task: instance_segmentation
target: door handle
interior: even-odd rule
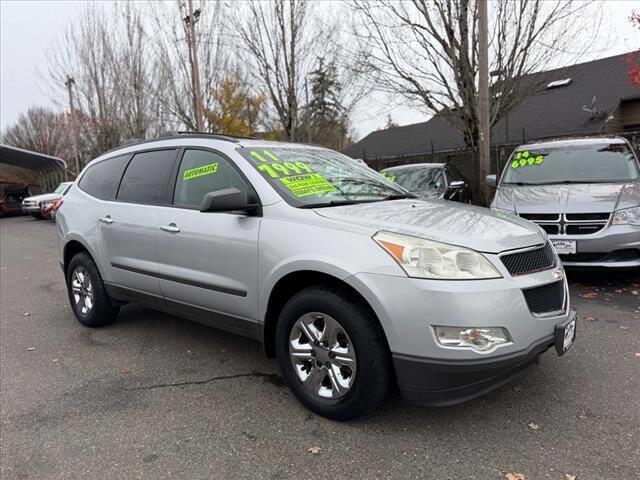
[[[105,216],[100,218],[100,220],[102,223],[109,224],[113,223],[113,220],[110,215],[105,215]]]
[[[172,233],[176,233],[180,232],[180,228],[175,225],[177,224],[173,223],[168,224],[170,225],[163,225],[159,228],[161,228],[161,230]]]

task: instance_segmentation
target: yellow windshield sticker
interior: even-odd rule
[[[329,181],[319,174],[314,173],[310,174],[298,175],[280,178],[280,180],[285,187],[290,190],[293,195],[299,198],[306,196],[335,191],[336,189]]]
[[[218,162],[202,166],[191,169],[185,170],[183,174],[183,180],[186,181],[190,180],[207,175],[211,175],[216,173],[218,169]]]
[[[255,151],[251,151],[250,154],[253,157],[257,159],[261,162],[266,162],[267,160],[259,153]]]
[[[273,154],[273,153],[268,150],[264,149],[266,150],[263,150],[264,155],[268,156],[271,160],[275,162],[279,162],[279,158]]]
[[[384,177],[393,182],[395,182],[397,177],[394,175],[390,174],[386,171],[382,171],[381,173]]]
[[[540,165],[543,163],[544,159],[543,155],[537,155],[532,153],[528,151],[523,151],[521,152],[517,152],[514,159],[511,164],[511,167],[515,169],[522,167],[536,165]]]

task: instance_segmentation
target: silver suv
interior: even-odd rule
[[[543,229],[532,223],[501,212],[449,202],[420,200],[374,171],[332,150],[311,146],[196,134],[173,136],[116,149],[90,162],[72,187],[56,217],[60,239],[60,257],[74,314],[82,324],[95,328],[113,321],[122,305],[133,301],[261,341],[269,358],[276,356],[283,376],[297,398],[311,410],[334,419],[350,419],[379,404],[395,383],[407,401],[421,405],[445,405],[463,401],[491,390],[536,361],[541,353],[554,346],[560,355],[570,347],[575,335],[575,313],[570,309],[567,285],[561,264]]]

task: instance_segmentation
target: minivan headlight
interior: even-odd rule
[[[630,208],[616,211],[613,217],[612,224],[617,225],[640,225],[640,207],[633,207],[635,208]]]
[[[375,234],[373,238],[384,250],[392,256],[410,277],[431,279],[458,280],[502,278],[494,266],[480,253],[466,248],[433,241],[402,234],[381,231]]]

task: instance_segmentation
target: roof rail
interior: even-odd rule
[[[169,131],[160,134],[155,138],[145,140],[129,139],[125,141],[116,147],[102,153],[101,156],[127,147],[163,140],[181,138],[207,138],[238,143],[239,140],[244,139],[255,139],[252,137],[247,137],[228,135],[206,132],[174,131]]]
[[[214,137],[218,139],[225,140],[233,141],[241,139],[254,139],[254,137],[241,136],[221,133],[211,132],[185,131],[169,131],[163,133],[158,136],[158,139],[163,138],[179,137],[183,137],[187,136],[194,137],[202,136],[209,137]]]

